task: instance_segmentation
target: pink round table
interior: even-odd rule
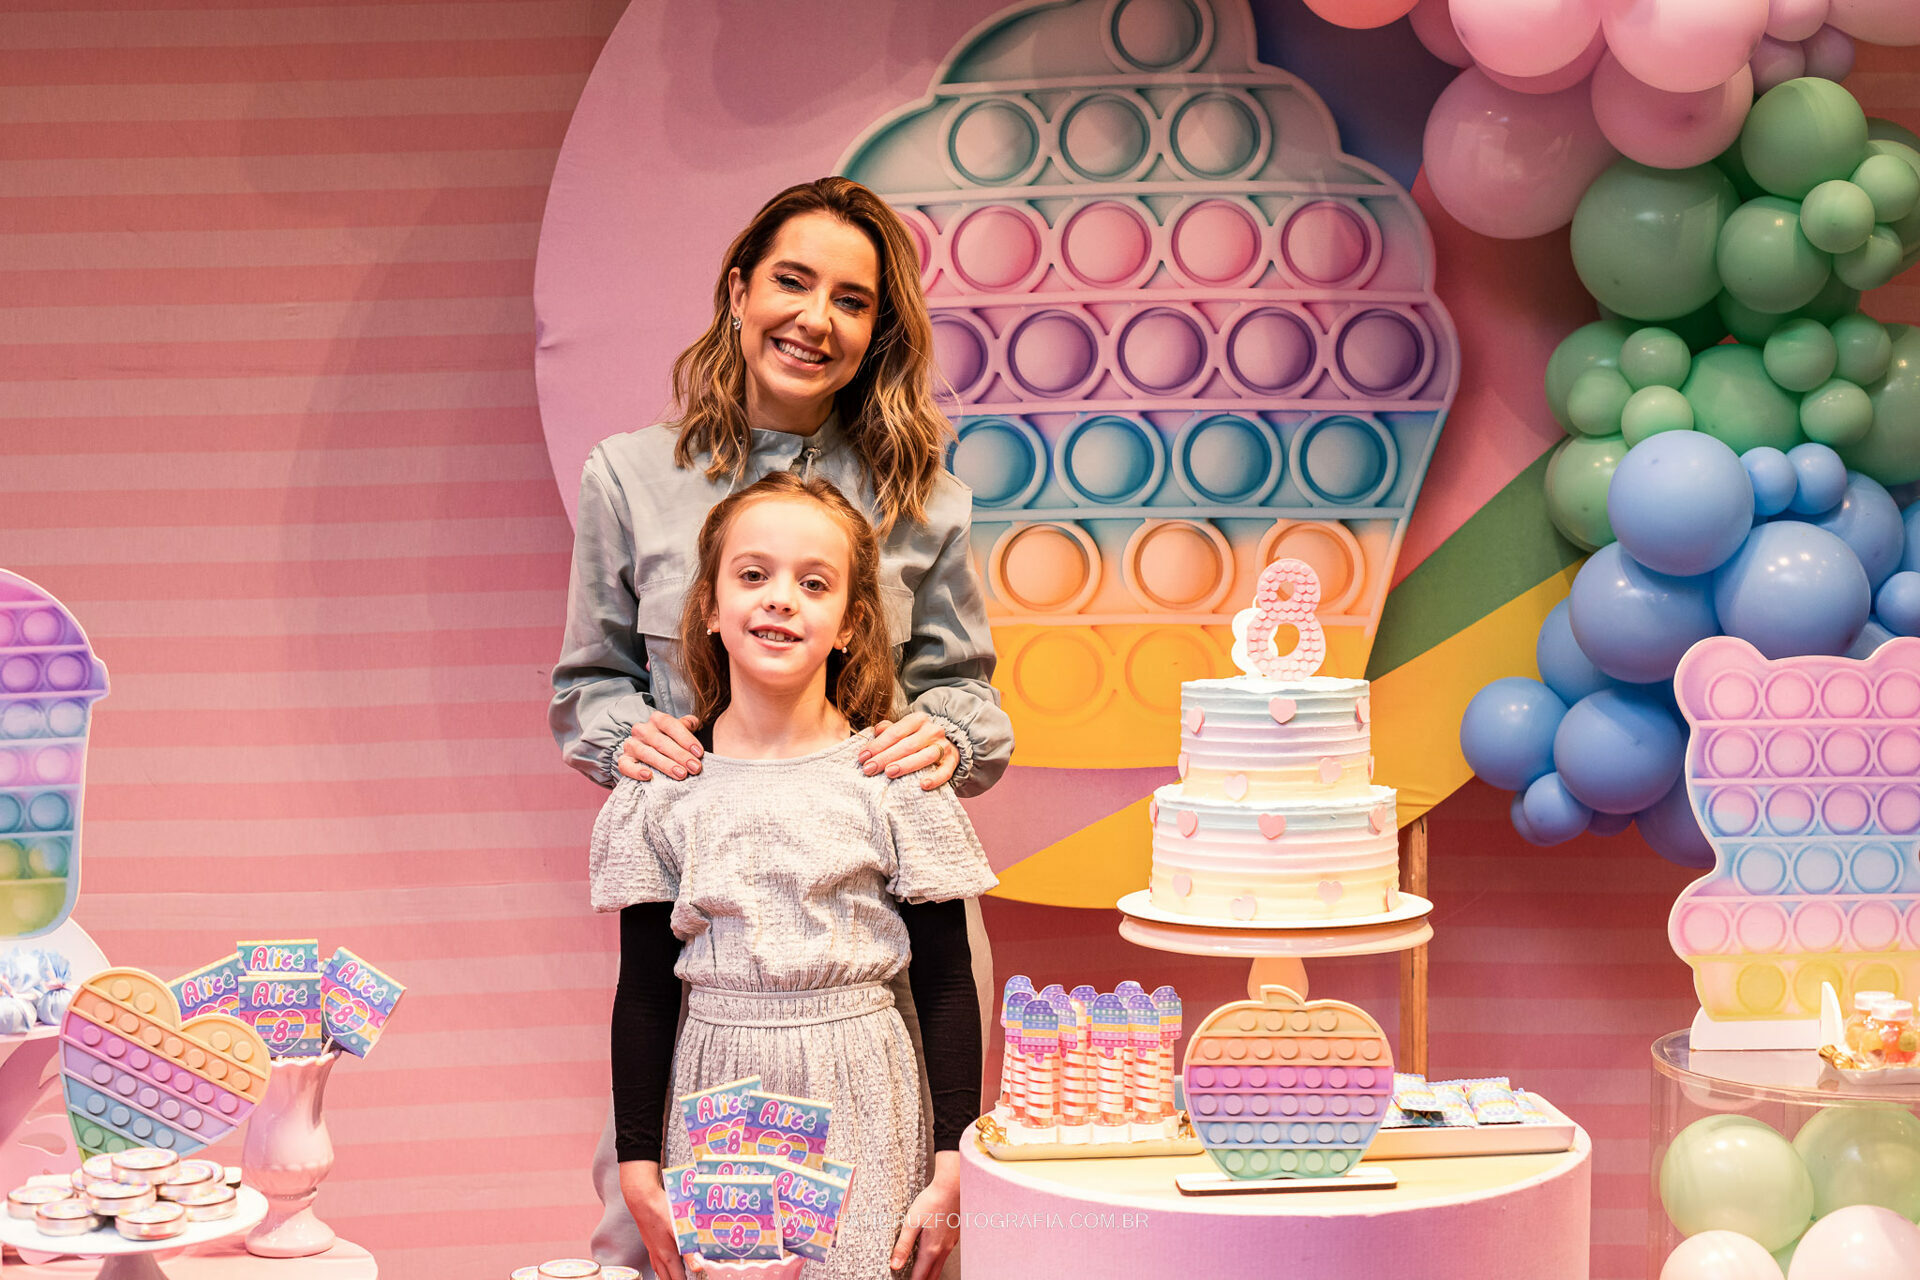
[[[999,1162],[979,1149],[971,1128],[961,1142],[961,1257],[968,1277],[1114,1275],[1139,1280],[1167,1277],[1285,1274],[1324,1280],[1377,1280],[1391,1276],[1419,1276],[1426,1280],[1484,1280],[1490,1276],[1523,1276],[1530,1280],[1586,1280],[1588,1273],[1591,1143],[1580,1130],[1570,1151],[1550,1154],[1416,1159],[1390,1162],[1400,1184],[1390,1189],[1187,1196],[1173,1186],[1176,1174],[1216,1171],[1207,1156]]]
[[[377,1280],[378,1268],[373,1256],[361,1246],[341,1239],[322,1254],[296,1259],[262,1259],[245,1252],[243,1235],[163,1258],[160,1264],[169,1280]],[[7,1264],[4,1272],[10,1280],[82,1280],[99,1272],[100,1259],[65,1258],[36,1266]]]

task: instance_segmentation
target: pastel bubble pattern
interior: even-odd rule
[[[1392,1094],[1391,1048],[1379,1025],[1358,1007],[1335,1001],[1304,1002],[1291,988],[1263,986],[1261,999],[1232,1002],[1213,1012],[1192,1035],[1186,1055],[1184,1085],[1190,1118],[1207,1152],[1222,1172],[1235,1179],[1338,1177],[1355,1167],[1384,1119]]]
[[[0,569],[0,939],[32,937],[50,931],[67,918],[78,890],[78,853],[88,727],[92,703],[107,692],[107,670],[94,656],[80,625],[56,598],[25,578]]]
[[[1829,982],[1849,1005],[1854,990],[1892,990],[1906,998],[1920,992],[1920,706],[1920,638],[1896,638],[1864,661],[1818,655],[1770,661],[1742,640],[1719,636],[1696,645],[1681,662],[1674,681],[1680,704],[1692,727],[1685,767],[1690,799],[1716,854],[1714,870],[1682,892],[1669,919],[1670,944],[1692,967],[1703,1010],[1718,1020],[1817,1018],[1821,985]]]
[[[1136,651],[1192,660],[1181,679],[1231,675],[1226,629],[1266,563],[1286,555],[1312,562],[1327,590],[1319,616],[1343,662],[1364,661],[1401,540],[1459,378],[1458,335],[1434,292],[1431,241],[1413,199],[1379,169],[1343,153],[1328,112],[1303,81],[1258,61],[1252,15],[1244,0],[1071,0],[1008,10],[980,25],[950,52],[924,98],[873,123],[849,148],[840,170],[882,193],[900,211],[918,245],[941,388],[958,431],[948,465],[973,491],[972,554],[985,571],[1004,695],[1030,763],[1079,766],[1165,765],[1167,738],[1149,712],[1169,698],[1165,679],[1135,680]],[[1066,661],[1090,664],[1060,681]]]

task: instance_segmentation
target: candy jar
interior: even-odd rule
[[[1873,1054],[1876,1065],[1895,1067],[1913,1064],[1920,1046],[1920,1030],[1916,1030],[1912,1001],[1887,999],[1877,1003],[1870,1015],[1862,1038],[1865,1045]]]
[[[1854,1010],[1844,1023],[1844,1047],[1855,1053],[1861,1052],[1863,1035],[1875,1005],[1884,1000],[1893,999],[1893,992],[1881,990],[1861,990],[1854,993]]]

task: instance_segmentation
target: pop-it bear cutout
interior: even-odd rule
[[[1361,675],[1402,537],[1458,377],[1458,338],[1434,291],[1432,240],[1414,200],[1380,169],[1342,153],[1331,115],[1301,80],[1258,61],[1252,15],[1243,0],[1053,0],[1013,7],[974,29],[938,69],[927,97],[874,123],[850,149],[840,169],[888,197],[917,237],[941,370],[958,432],[950,467],[974,490],[973,551],[988,583],[1005,700],[1017,723],[1023,762],[1068,768],[1169,764],[1164,716],[1177,710],[1180,682],[1230,674],[1228,622],[1262,566],[1288,556],[1312,563],[1324,588],[1331,675]]]
[[[1670,944],[1693,968],[1703,1017],[1694,1023],[1694,1048],[1815,1047],[1822,983],[1831,984],[1849,1004],[1854,990],[1891,990],[1907,998],[1920,991],[1920,659],[1920,639],[1894,639],[1864,661],[1819,655],[1770,661],[1742,640],[1720,636],[1696,644],[1680,662],[1674,681],[1680,704],[1692,727],[1685,772],[1693,808],[1715,850],[1714,870],[1682,891],[1670,916]]]
[[[35,937],[53,930],[68,917],[78,890],[84,770],[91,705],[108,692],[107,669],[94,655],[78,622],[51,594],[21,576],[0,569],[0,940]]]

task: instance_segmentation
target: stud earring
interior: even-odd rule
[[[732,318],[731,327],[736,331],[741,330],[742,321],[738,316]]]

